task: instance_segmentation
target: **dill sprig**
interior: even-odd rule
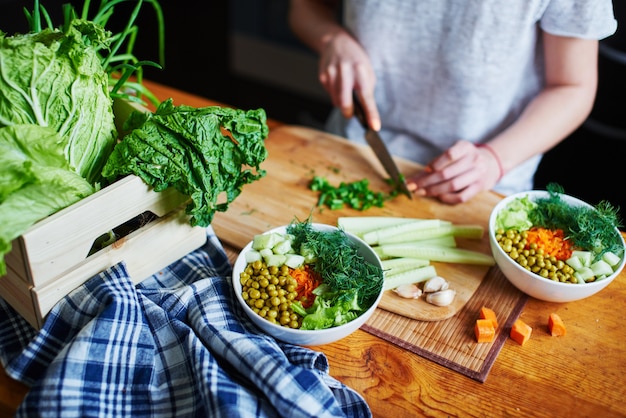
[[[621,257],[623,253],[623,246],[619,235],[616,229],[621,227],[618,209],[614,207],[607,201],[602,201],[594,207],[570,205],[562,199],[563,190],[561,186],[551,183],[546,188],[549,193],[549,197],[538,199],[534,202],[538,205],[528,213],[531,223],[550,229],[561,229],[577,248],[594,251],[597,259],[609,251]]]
[[[323,283],[333,291],[357,292],[359,306],[366,309],[375,301],[383,284],[383,276],[382,271],[379,267],[368,262],[359,254],[356,246],[342,229],[330,231],[321,231],[313,228],[311,222],[307,220],[302,222],[294,221],[287,227],[287,232],[294,236],[294,248],[299,248],[304,245],[315,255],[316,260],[313,266],[314,270],[322,277]]]

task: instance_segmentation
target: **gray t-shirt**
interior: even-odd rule
[[[375,94],[382,121],[381,134],[393,154],[425,164],[461,139],[477,143],[485,142],[512,123],[543,85],[543,66],[541,29],[555,35],[601,39],[614,33],[617,25],[610,0],[344,0],[344,18],[346,27],[356,36],[369,54],[377,79]],[[496,187],[499,192],[507,194],[532,188],[533,177],[541,156],[536,156],[509,172]],[[335,109],[326,126],[332,133],[363,142],[363,131],[355,119],[347,121]]]

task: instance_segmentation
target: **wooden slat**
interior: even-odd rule
[[[12,245],[22,245],[29,270],[30,279],[33,286],[42,286],[85,260],[96,238],[114,228],[119,226],[146,211],[162,216],[170,212],[189,199],[172,188],[158,193],[153,192],[139,177],[132,175],[124,178],[73,205],[62,210],[36,224],[19,238]]]
[[[58,301],[89,278],[124,260],[129,274],[134,283],[138,283],[200,246],[206,242],[206,232],[204,228],[191,226],[183,207],[181,209],[151,223],[95,254],[84,261],[62,277],[43,286],[32,288],[38,318],[43,318]]]
[[[11,268],[11,266],[7,265],[7,274],[0,278],[0,296],[8,303],[25,319],[32,325],[38,327],[39,321],[30,290],[32,286],[23,280],[16,271]]]
[[[12,271],[12,275],[15,279],[19,279],[23,281],[28,284],[30,284],[29,273],[28,269],[26,265],[26,258],[21,239],[12,241],[11,251],[4,256],[5,263]]]

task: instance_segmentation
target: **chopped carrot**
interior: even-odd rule
[[[487,307],[483,306],[480,310],[479,314],[479,318],[482,319],[487,319],[492,321],[494,327],[496,330],[498,326],[497,317],[494,311],[491,309]]]
[[[530,339],[532,332],[532,328],[520,319],[517,319],[514,323],[511,329],[510,333],[510,337],[519,344],[523,345]]]
[[[554,230],[538,227],[533,227],[527,231],[526,241],[528,245],[533,243],[543,250],[544,254],[552,256],[559,260],[566,260],[572,256],[572,245],[570,240],[566,239],[563,230],[560,229]]]
[[[555,313],[550,313],[548,320],[548,328],[552,336],[566,336],[566,329],[565,325],[563,321],[559,315]]]
[[[307,265],[302,269],[289,269],[289,273],[297,282],[296,288],[297,296],[297,300],[299,300],[304,308],[308,308],[313,304],[315,297],[313,290],[321,284],[321,277]]]
[[[476,322],[474,332],[475,330],[475,335],[478,343],[482,343],[493,342],[495,335],[495,330],[492,319],[477,319]]]

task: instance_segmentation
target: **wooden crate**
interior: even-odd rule
[[[0,295],[33,326],[40,328],[46,315],[55,304],[67,294],[93,276],[124,260],[133,282],[138,283],[206,242],[206,232],[204,228],[191,226],[184,210],[188,198],[172,189],[157,193],[150,189],[140,178],[131,175],[59,212],[37,223],[25,233],[12,242],[12,250],[5,258],[7,266],[7,275],[0,278]],[[98,237],[146,212],[156,215],[155,219],[93,254],[87,255]]]
[[[130,175],[33,225],[29,230],[12,242],[12,251],[5,256],[7,274],[0,278],[0,296],[31,324],[36,328],[41,328],[46,315],[55,304],[71,291],[93,276],[124,260],[134,283],[138,283],[206,242],[206,229],[199,227],[192,227],[184,209],[190,198],[172,188],[156,193],[138,177]],[[103,249],[91,254],[90,250],[97,238],[108,232],[126,224],[146,213],[151,214],[151,221],[139,227]],[[121,111],[128,114],[129,108],[124,106]]]

